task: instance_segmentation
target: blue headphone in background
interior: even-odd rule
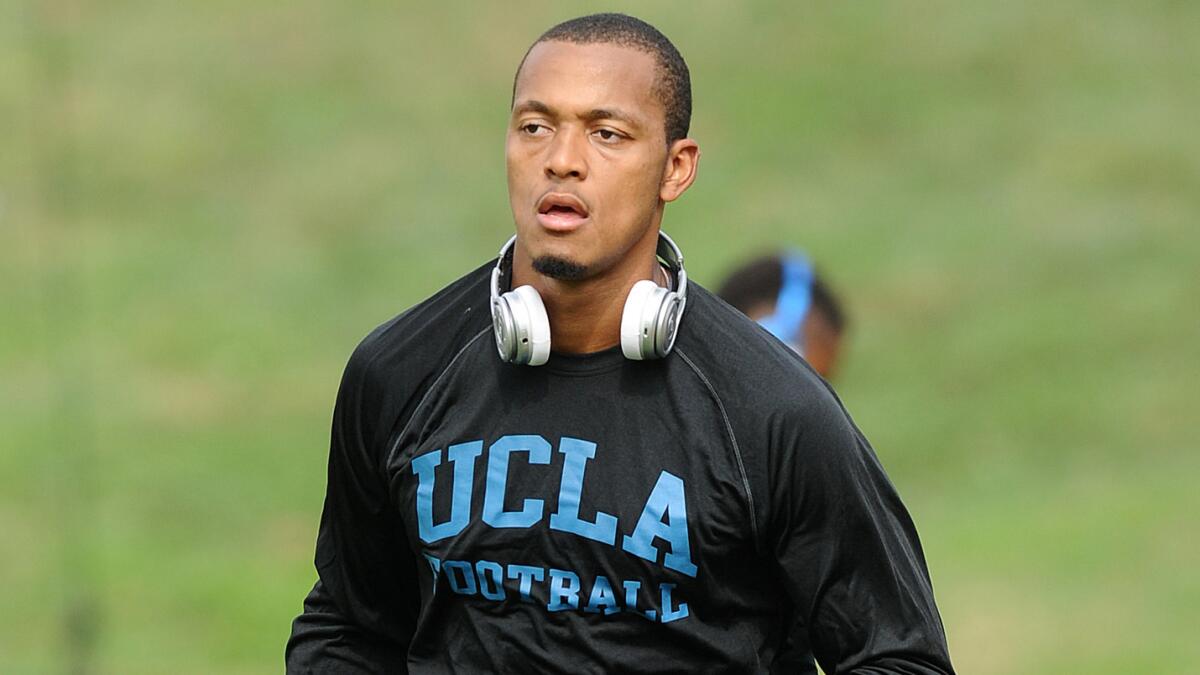
[[[813,273],[811,265],[806,257],[798,252],[790,252],[781,258],[782,274],[782,284],[778,294],[774,313],[759,320],[759,324],[776,337],[787,344],[799,347],[799,351],[803,354],[802,325],[811,307],[812,299]]]

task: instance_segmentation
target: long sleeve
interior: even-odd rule
[[[774,435],[776,447],[772,463],[770,547],[785,587],[796,608],[798,620],[805,624],[815,657],[826,674],[861,673],[950,674],[953,670],[923,553],[912,521],[870,446],[831,394],[791,419],[776,424]]]
[[[288,673],[353,673],[406,672],[405,660],[419,607],[417,575],[412,553],[406,547],[403,525],[391,505],[381,467],[381,446],[392,421],[387,419],[382,388],[372,382],[370,351],[361,345],[348,364],[339,391],[333,419],[326,494],[314,561],[320,578],[304,603],[304,611],[294,622],[285,655]]]

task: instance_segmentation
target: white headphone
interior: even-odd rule
[[[673,348],[687,297],[687,275],[683,265],[683,254],[670,237],[660,231],[656,255],[666,264],[673,289],[665,289],[648,280],[639,280],[631,289],[623,309],[620,333],[622,352],[630,360],[645,360],[665,357]],[[545,364],[549,358],[551,337],[549,320],[540,295],[532,286],[524,285],[502,294],[500,288],[503,267],[516,241],[514,235],[499,251],[497,263],[491,274],[491,308],[497,348],[502,361],[516,364],[536,366]]]

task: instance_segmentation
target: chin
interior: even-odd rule
[[[586,266],[568,258],[551,255],[543,255],[535,258],[532,263],[533,269],[544,276],[563,281],[577,281],[586,278],[589,270]]]

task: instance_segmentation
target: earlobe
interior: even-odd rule
[[[694,181],[696,176],[700,155],[698,144],[690,138],[676,140],[671,146],[660,190],[660,198],[665,202],[673,201],[683,194]]]

